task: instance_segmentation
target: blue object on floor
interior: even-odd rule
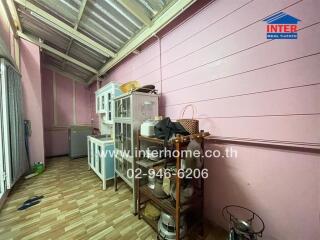
[[[17,210],[19,210],[19,211],[27,209],[35,205],[39,204],[41,200],[44,196],[42,195],[40,196],[34,196],[25,201]]]
[[[19,211],[27,209],[31,207],[40,203],[39,199],[38,201],[35,201],[24,204],[20,207],[18,209]]]
[[[44,196],[42,195],[40,196],[34,196],[24,202],[23,204],[25,204],[35,201],[42,199]]]

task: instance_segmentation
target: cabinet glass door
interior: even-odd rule
[[[122,151],[123,147],[123,143],[122,128],[121,123],[115,123],[115,149],[118,151]]]
[[[115,159],[115,168],[119,173],[123,175],[124,173],[124,169],[123,158],[122,160],[120,156],[116,156]]]
[[[100,151],[102,150],[101,146],[97,145],[97,156],[96,154],[98,169],[98,171],[101,175],[102,171],[102,168],[101,159],[102,161],[101,156],[102,152]]]
[[[101,97],[100,104],[101,102],[100,112],[104,112],[105,110],[105,95],[102,95]]]
[[[121,111],[122,111],[121,109],[122,101],[123,100],[119,99],[115,101],[115,116],[116,118],[120,118],[121,116]]]
[[[107,119],[108,121],[112,121],[112,96],[110,91],[108,94],[107,92],[107,110],[106,115],[107,113]]]
[[[100,111],[100,96],[96,96],[96,112],[99,113]]]
[[[132,156],[131,141],[132,143],[131,134],[131,124],[125,123],[124,122],[122,128],[123,136],[123,147],[126,156],[130,157]]]
[[[128,97],[123,99],[122,100],[122,117],[129,118],[131,117],[131,101],[130,97]]]

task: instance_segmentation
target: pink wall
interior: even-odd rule
[[[97,114],[96,115],[95,103],[96,99],[95,96],[95,92],[97,89],[96,82],[90,86],[90,101],[91,117],[91,121],[92,125],[96,128],[99,128],[99,118]]]
[[[43,126],[42,103],[41,83],[40,60],[40,55],[39,48],[35,45],[26,41],[21,40],[20,44],[22,85],[23,89],[23,95],[24,107],[25,119],[31,120],[32,135],[29,139],[29,144],[30,158],[31,162],[44,162],[44,141]]]
[[[75,104],[76,120],[77,124],[83,124],[88,125],[86,124],[91,124],[91,109],[90,90],[87,86],[79,84],[75,84],[75,96],[76,106]]]
[[[57,125],[63,126],[67,126],[73,123],[73,81],[71,81],[67,79],[59,74],[55,74],[56,86],[56,105],[57,121]]]
[[[70,125],[91,125],[91,101],[90,96],[91,92],[89,88],[63,76],[44,67],[42,69],[43,97],[43,102],[44,108],[43,112],[44,116],[45,136],[45,143],[46,155],[47,157],[52,156],[65,155],[69,153],[68,138],[68,129]],[[75,100],[75,109],[73,103]],[[54,91],[56,95],[54,99]]]
[[[316,0],[299,1],[295,0],[251,0],[226,1],[216,0],[173,28],[165,30],[161,38],[161,53],[159,42],[155,42],[147,47],[139,54],[128,58],[110,72],[104,84],[108,81],[126,82],[132,80],[138,80],[143,84],[154,84],[162,91],[161,104],[161,112],[173,119],[179,118],[182,108],[187,104],[193,104],[197,110],[196,118],[200,119],[201,128],[209,131],[216,137],[237,140],[249,140],[258,143],[249,145],[220,143],[216,144],[211,142],[205,147],[213,149],[224,149],[231,146],[238,151],[238,158],[207,159],[210,178],[206,182],[205,199],[207,219],[220,225],[227,227],[221,216],[221,209],[227,204],[240,204],[257,212],[264,220],[267,227],[263,239],[283,240],[302,239],[318,239],[320,234],[320,163],[319,154],[312,153],[303,148],[320,148],[320,132],[316,130],[320,125],[320,40],[320,2]],[[284,11],[302,20],[299,26],[298,40],[280,40],[270,41],[266,40],[265,23],[261,20],[278,11]],[[300,145],[302,149],[267,147],[261,144],[269,142],[291,145]]]

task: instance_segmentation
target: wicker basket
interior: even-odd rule
[[[144,210],[144,215],[148,218],[155,221],[159,219],[160,215],[160,210],[151,203],[147,201],[146,206]]]
[[[194,118],[194,114],[195,110],[193,105],[186,105],[183,109],[182,111],[181,118],[177,120],[190,134],[194,134],[199,133],[199,121],[195,119]],[[192,109],[192,118],[190,119],[183,118],[185,112],[188,107],[191,107]]]

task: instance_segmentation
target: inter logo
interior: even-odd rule
[[[298,35],[297,30],[298,32],[298,22],[302,20],[300,20],[283,12],[278,13],[271,15],[273,16],[267,17],[262,21],[267,22],[267,28],[266,26],[267,34],[267,39],[297,39]]]

